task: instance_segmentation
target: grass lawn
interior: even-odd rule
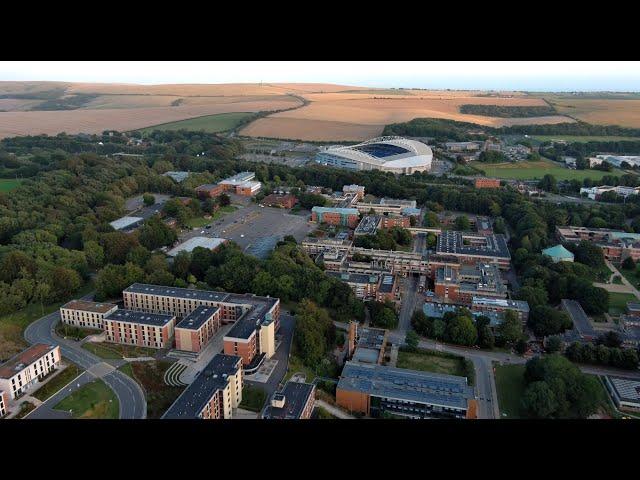
[[[616,136],[582,136],[560,135],[534,135],[529,137],[542,142],[555,140],[558,141],[574,142],[605,141],[640,141],[640,137]]]
[[[322,407],[316,406],[312,414],[312,418],[315,419],[334,419],[338,418],[333,415],[325,409]]]
[[[294,355],[291,355],[289,360],[288,369],[283,381],[284,382],[288,381],[294,374],[298,373],[302,373],[306,375],[305,383],[311,383],[315,379],[316,375],[313,371],[302,363],[301,359]]]
[[[42,308],[40,304],[29,304],[25,308],[13,313],[0,316],[0,360],[2,361],[7,359],[24,349],[28,345],[24,339],[23,333],[27,326],[34,321],[57,310],[67,301],[46,305]],[[79,298],[89,293],[93,290],[93,283],[88,283],[79,291],[73,295],[73,298]]]
[[[10,179],[0,179],[0,192],[7,192],[16,188],[22,183],[22,180]]]
[[[633,286],[637,288],[640,287],[640,281],[636,275],[636,271],[635,269],[631,270],[621,268],[617,268],[620,272]]]
[[[626,310],[626,304],[629,302],[634,302],[638,301],[634,294],[626,293],[615,293],[609,292],[609,314],[614,315],[618,315],[624,313]]]
[[[520,418],[520,402],[525,389],[524,375],[525,365],[504,365],[495,367],[495,378],[501,418]]]
[[[240,408],[241,408],[255,412],[260,412],[266,400],[267,395],[265,391],[261,388],[256,386],[245,384],[242,393],[242,401],[240,404]]]
[[[152,419],[159,419],[173,403],[183,390],[183,387],[177,387],[169,386],[164,383],[164,376],[165,372],[173,363],[165,361],[155,361],[153,362],[135,362],[121,367],[121,370],[139,383],[144,391],[147,402],[147,418]]]
[[[585,178],[590,178],[597,181],[606,175],[614,175],[619,176],[624,173],[618,169],[614,169],[610,172],[606,172],[595,170],[573,170],[565,168],[558,163],[547,160],[541,160],[539,161],[529,161],[501,163],[495,163],[471,162],[470,165],[485,171],[487,176],[509,179],[518,179],[522,180],[531,179],[540,179],[546,174],[551,174],[558,180],[566,180],[577,179],[581,181]]]
[[[136,346],[118,344],[108,343],[91,343],[87,342],[81,347],[102,358],[107,359],[135,358],[140,357],[154,357],[157,351],[154,349]]]
[[[125,363],[125,364],[119,367],[118,369],[130,377],[134,379],[136,379],[135,378],[131,364],[132,363]]]
[[[253,113],[238,112],[226,113],[204,116],[173,122],[158,125],[139,130],[144,133],[149,133],[155,130],[169,131],[170,130],[177,130],[204,131],[208,133],[216,133],[231,130],[238,126],[244,120],[254,115]]]
[[[71,338],[78,341],[90,335],[98,334],[103,331],[98,329],[84,328],[78,327],[73,325],[69,325],[65,323],[60,322],[56,325],[55,330],[56,334],[62,337]]]
[[[472,364],[461,356],[429,350],[421,349],[415,352],[411,352],[400,350],[398,356],[397,367],[402,368],[429,372],[467,377],[470,385],[473,385],[475,373]]]
[[[56,393],[62,388],[78,376],[82,371],[79,367],[72,363],[67,362],[69,366],[47,383],[41,387],[31,395],[43,402]]]
[[[25,401],[20,405],[20,409],[19,413],[15,416],[12,418],[17,419],[21,419],[23,418],[36,408],[34,404],[28,401]]]
[[[83,386],[57,404],[54,408],[58,410],[67,411],[71,410],[73,418],[88,419],[119,419],[119,403],[117,398],[111,389],[101,380],[98,379]]]
[[[203,217],[193,217],[187,221],[187,226],[190,228],[201,228],[219,219],[226,214],[233,212],[238,208],[234,206],[231,205],[219,208],[208,220]]]

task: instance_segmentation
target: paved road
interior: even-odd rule
[[[89,379],[100,378],[113,390],[117,397],[120,405],[120,419],[141,419],[146,418],[146,399],[140,386],[132,379],[120,371],[116,370],[102,359],[82,348],[73,341],[63,339],[57,336],[54,331],[55,326],[60,319],[59,312],[54,312],[30,324],[25,331],[24,335],[26,340],[31,344],[38,343],[59,344],[62,355],[87,371],[82,378],[84,384]],[[77,384],[83,385],[83,383],[76,382],[52,397],[57,399],[56,403],[79,388]],[[40,407],[30,414],[28,418],[43,418],[49,408],[44,408],[42,412],[37,413]],[[47,407],[55,405],[51,399],[45,403]]]
[[[620,273],[618,269],[609,261],[605,260],[607,266],[613,273],[618,275],[623,283],[628,289],[627,291],[633,293],[636,297],[636,298],[640,299],[640,291],[638,291],[632,283],[628,281],[626,277]]]
[[[404,278],[401,296],[402,299],[398,327],[395,331],[398,335],[402,335],[404,342],[404,337],[410,328],[411,326],[411,318],[416,308],[418,283],[418,278],[413,275],[409,275],[408,277]]]

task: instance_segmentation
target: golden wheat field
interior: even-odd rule
[[[606,125],[617,125],[628,127],[640,128],[640,99],[579,99],[555,98],[551,100],[558,111],[577,119],[588,123]]]
[[[459,92],[434,92],[413,91],[407,95],[388,95],[348,93],[308,94],[302,95],[310,104],[298,109],[273,114],[255,121],[243,128],[240,133],[249,136],[253,136],[307,140],[362,140],[381,133],[387,124],[407,121],[422,117],[441,118],[493,126],[540,123],[557,123],[574,121],[566,117],[558,115],[554,116],[526,118],[498,118],[476,115],[460,114],[459,109],[462,104],[475,104],[521,106],[547,105],[541,98],[517,96],[510,97],[481,97]],[[340,131],[340,137],[336,137],[335,131]]]

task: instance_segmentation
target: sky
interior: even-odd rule
[[[408,62],[378,61],[234,61],[179,62],[137,61],[122,62],[92,61],[52,61],[32,62],[0,61],[0,81],[49,81],[150,84],[183,83],[256,83],[260,82],[301,83],[330,83],[356,86],[398,88],[524,90],[531,91],[640,91],[640,62],[502,61],[416,61]]]

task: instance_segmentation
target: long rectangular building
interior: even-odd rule
[[[242,400],[243,379],[242,362],[240,357],[222,354],[214,355],[210,362],[198,375],[194,380],[180,395],[162,417],[162,419],[232,419],[233,409],[237,409]]]
[[[144,312],[169,314],[181,319],[193,312],[198,306],[215,307],[220,308],[220,319],[222,323],[237,323],[224,337],[225,353],[241,355],[244,365],[250,365],[255,356],[264,353],[267,359],[271,357],[275,351],[275,334],[279,329],[280,302],[278,298],[264,297],[248,294],[237,294],[204,290],[187,289],[135,283],[123,291],[125,308]]]
[[[73,300],[61,306],[60,310],[61,322],[83,328],[87,328],[104,329],[104,318],[110,314],[117,310],[117,305],[108,303],[102,303],[80,300]]]
[[[436,247],[436,253],[457,258],[461,263],[472,264],[479,262],[486,262],[495,263],[502,269],[509,269],[510,265],[510,253],[504,235],[500,234],[484,235],[455,231],[443,231],[438,237]]]
[[[373,364],[364,364],[352,361],[346,363],[337,386],[336,399],[338,405],[352,412],[359,412],[371,417],[383,417],[385,413],[417,419],[438,417],[449,418],[476,418],[476,409],[473,388],[469,386],[466,377],[439,374],[409,370]]]
[[[0,366],[0,391],[8,392],[11,399],[16,399],[25,393],[30,388],[35,386],[45,377],[59,366],[61,359],[60,350],[59,346],[39,343],[34,345],[19,353]]]
[[[315,400],[315,384],[288,381],[281,392],[275,392],[270,402],[265,409],[262,416],[263,419],[288,419],[292,420],[309,419],[313,411]]]
[[[106,340],[109,342],[140,346],[151,348],[164,348],[171,347],[174,335],[175,319],[175,315],[152,313],[123,309],[119,309],[105,317],[104,321],[106,336]]]
[[[184,351],[199,352],[209,343],[221,326],[221,316],[219,307],[199,306],[176,325],[175,330],[176,349]]]

